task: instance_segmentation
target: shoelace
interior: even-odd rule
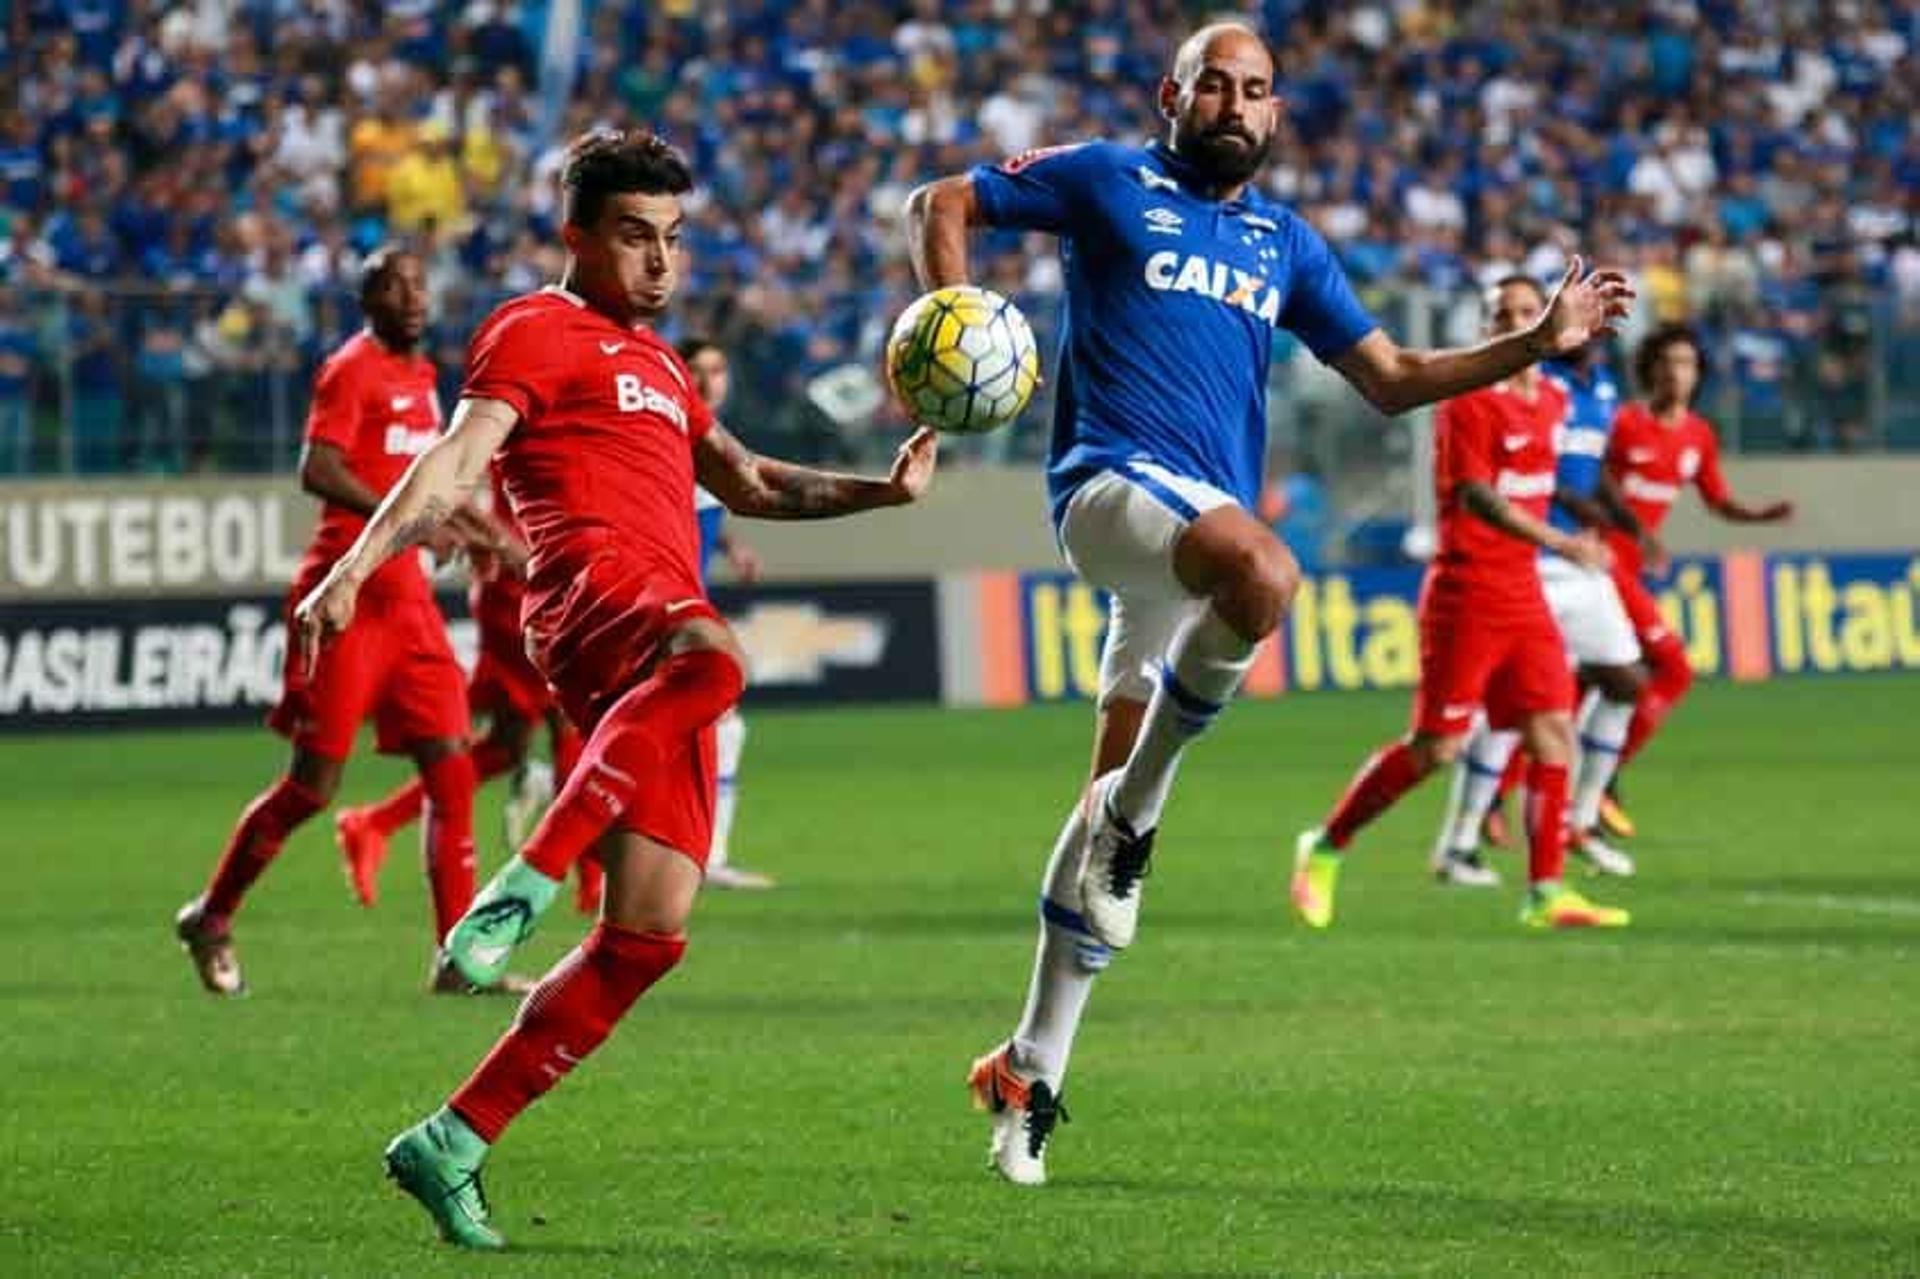
[[[464,1178],[448,1187],[446,1193],[449,1199],[457,1202],[462,1194],[470,1189],[478,1206],[476,1220],[483,1223],[489,1221],[491,1216],[490,1205],[482,1183],[480,1169],[474,1169]]]
[[[1116,846],[1110,863],[1109,890],[1115,898],[1124,899],[1130,896],[1137,882],[1150,875],[1150,863],[1155,833],[1151,830],[1142,835],[1135,835],[1126,824],[1109,810],[1108,816],[1113,821],[1117,834]]]
[[[487,934],[503,927],[512,927],[516,944],[527,939],[532,930],[533,914],[530,904],[520,897],[505,897],[478,908],[474,913],[475,926]]]
[[[1043,1081],[1035,1081],[1029,1088],[1028,1106],[1024,1122],[1029,1154],[1034,1159],[1041,1159],[1046,1144],[1057,1123],[1071,1122],[1063,1098],[1055,1097],[1050,1087]]]

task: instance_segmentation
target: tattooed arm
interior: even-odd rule
[[[794,520],[832,518],[881,507],[910,504],[931,484],[937,456],[937,436],[930,430],[922,429],[899,448],[888,477],[878,478],[839,474],[755,455],[725,429],[717,425],[693,447],[698,482],[735,514],[757,518]]]
[[[518,421],[516,410],[498,400],[464,399],[457,405],[449,428],[422,453],[377,508],[353,545],[333,566],[327,576],[297,607],[295,618],[309,664],[320,643],[350,624],[359,587],[392,554],[416,544],[467,504],[485,481],[487,463]]]

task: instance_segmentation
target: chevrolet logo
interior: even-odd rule
[[[873,667],[881,662],[890,632],[885,619],[870,615],[833,616],[809,602],[754,603],[743,615],[728,619],[748,656],[752,683],[766,685],[805,685],[822,683],[829,667]]]

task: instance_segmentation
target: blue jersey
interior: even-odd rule
[[[1618,382],[1607,367],[1596,363],[1583,372],[1567,364],[1551,363],[1543,366],[1545,374],[1568,394],[1569,410],[1557,446],[1556,488],[1591,498],[1598,490],[1603,472],[1603,463],[1619,400]],[[1556,527],[1571,534],[1579,531],[1585,526],[1557,501],[1550,507],[1549,520]]]
[[[1209,483],[1253,507],[1266,454],[1267,377],[1276,330],[1289,329],[1323,362],[1342,355],[1375,327],[1324,241],[1303,219],[1251,190],[1231,203],[1205,197],[1195,171],[1162,144],[1143,149],[1099,141],[1036,152],[970,173],[983,220],[993,227],[1047,231],[1059,237],[1066,284],[1066,313],[1055,375],[1056,413],[1049,459],[1049,493],[1056,524],[1074,490],[1090,476],[1133,460],[1151,461],[1177,474]]]
[[[699,550],[699,570],[703,586],[710,583],[712,561],[719,548],[719,540],[727,511],[720,501],[703,488],[695,486],[694,506],[700,541]]]

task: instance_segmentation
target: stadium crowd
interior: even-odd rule
[[[1077,137],[1148,134],[1155,77],[1194,8],[1167,0],[974,0],[589,3],[573,40],[548,40],[548,5],[424,0],[20,0],[0,37],[0,472],[286,466],[313,364],[357,321],[350,291],[360,253],[397,234],[426,252],[438,318],[434,355],[457,378],[465,335],[498,299],[556,277],[554,176],[565,138],[593,123],[655,126],[690,152],[703,181],[686,235],[691,279],[675,325],[716,335],[735,355],[738,423],[808,457],[854,448],[879,396],[870,371],[885,326],[912,292],[896,222],[904,194],[923,176]],[[1714,335],[1717,381],[1733,396],[1750,442],[1849,448],[1869,437],[1867,387],[1879,376],[1920,401],[1920,278],[1920,7],[1914,0],[1757,4],[1710,0],[1474,4],[1265,2],[1258,13],[1279,55],[1292,126],[1264,180],[1329,234],[1357,283],[1382,302],[1411,285],[1453,296],[1515,268],[1549,276],[1572,247],[1638,272],[1647,323],[1692,317]],[[1004,237],[981,274],[1024,302],[1046,342],[1059,276],[1051,252]]]

